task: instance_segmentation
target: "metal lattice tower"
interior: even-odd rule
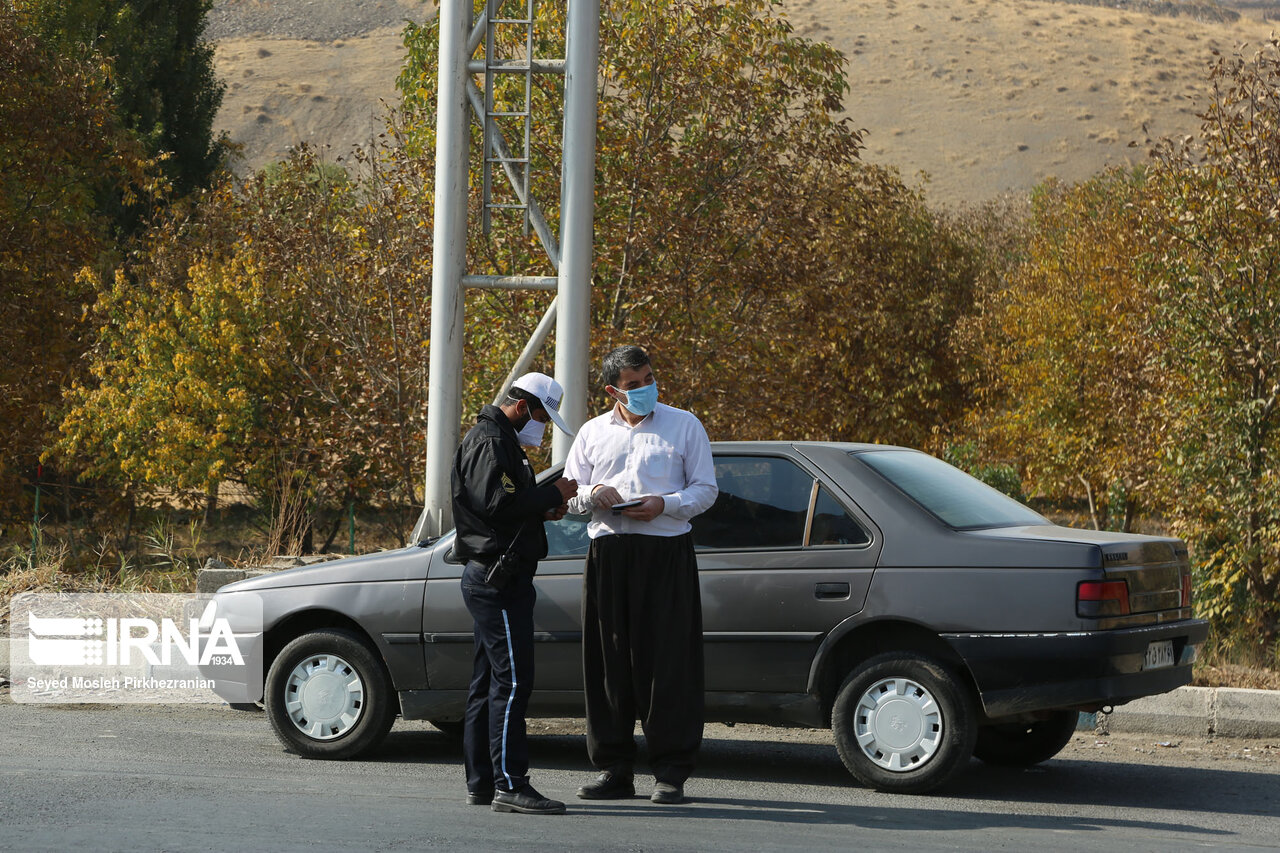
[[[449,471],[460,436],[462,393],[462,348],[465,332],[463,287],[555,289],[557,294],[494,400],[502,398],[513,379],[527,370],[555,324],[556,334],[555,378],[566,389],[561,414],[575,429],[586,420],[595,156],[596,86],[598,67],[599,0],[568,0],[565,60],[542,60],[534,57],[534,0],[490,0],[472,21],[473,0],[442,0],[439,13],[440,24],[434,239],[425,505],[413,538],[440,534],[451,527]],[[557,276],[488,276],[467,274],[470,112],[483,129],[481,229],[487,234],[494,211],[516,209],[538,238]],[[559,240],[552,232],[530,190],[533,73],[565,74]],[[494,81],[503,74],[524,74],[524,99],[519,109],[495,110]],[[525,58],[501,59],[495,55],[496,27],[525,26]],[[505,175],[517,203],[494,202],[495,166]],[[568,453],[569,439],[553,429],[553,460],[562,461]],[[505,133],[517,124],[523,140],[514,153]],[[483,58],[472,59],[482,42],[486,45]],[[476,85],[475,75],[483,75],[483,91]]]
[[[531,151],[534,37],[534,0],[526,0],[524,18],[489,18],[486,28],[485,49],[485,83],[483,103],[484,138],[489,138],[496,134],[506,138],[499,126],[499,119],[509,119],[513,125],[519,123],[522,148],[518,156],[502,156],[487,146],[483,157],[482,180],[482,232],[489,235],[492,211],[504,209],[519,210],[522,214],[523,234],[528,235],[530,222],[528,205],[532,167]],[[499,111],[495,109],[495,84],[497,75],[505,72],[522,75],[523,83],[523,98],[517,109]],[[523,27],[526,59],[521,63],[498,59],[496,51],[497,31],[500,26]],[[504,169],[511,168],[516,175],[508,175],[517,198],[516,204],[493,202],[493,168],[495,164]]]

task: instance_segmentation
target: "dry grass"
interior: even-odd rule
[[[1208,687],[1228,687],[1273,690],[1280,690],[1280,646],[1267,647],[1259,644],[1244,641],[1242,631],[1224,638],[1211,631],[1210,639],[1202,649],[1196,665],[1194,685]]]
[[[1274,690],[1280,691],[1280,672],[1273,669],[1243,666],[1235,664],[1223,664],[1219,665],[1205,664],[1196,667],[1193,683],[1195,686],[1212,687],[1223,687]]]
[[[171,553],[158,551],[154,545],[149,545],[147,565],[137,565],[108,551],[104,548],[93,552],[89,561],[77,564],[68,545],[62,542],[49,543],[40,534],[31,548],[11,547],[9,554],[0,563],[0,636],[8,633],[10,604],[12,597],[25,593],[187,593],[195,591],[196,568]]]

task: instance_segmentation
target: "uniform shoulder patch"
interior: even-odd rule
[[[516,487],[514,483],[506,473],[503,473],[501,477],[501,481],[504,491],[510,494],[516,492]]]

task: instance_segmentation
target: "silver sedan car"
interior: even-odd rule
[[[1208,624],[1192,617],[1189,554],[1180,539],[1064,528],[932,456],[909,449],[879,445],[808,442],[714,443],[719,498],[694,524],[704,615],[707,720],[832,728],[837,750],[853,777],[883,791],[922,792],[946,783],[974,756],[991,764],[1030,765],[1053,757],[1071,738],[1079,714],[1186,685]],[[275,573],[224,586],[214,600],[234,612],[238,598],[252,597],[261,604],[262,627],[238,638],[263,662],[264,682],[223,686],[243,704],[261,702],[279,739],[300,756],[348,759],[380,744],[397,716],[429,720],[444,731],[458,730],[473,666],[472,623],[459,590],[462,571],[449,534],[407,548]],[[539,565],[535,616],[537,681],[529,715],[582,715],[580,594],[587,541],[585,516],[546,523],[550,553]]]

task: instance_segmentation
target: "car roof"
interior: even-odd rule
[[[788,449],[823,448],[843,450],[850,452],[862,452],[882,450],[895,450],[919,452],[911,448],[885,444],[824,441],[715,441],[711,442],[714,450],[721,451],[759,452],[766,451],[780,451]]]

